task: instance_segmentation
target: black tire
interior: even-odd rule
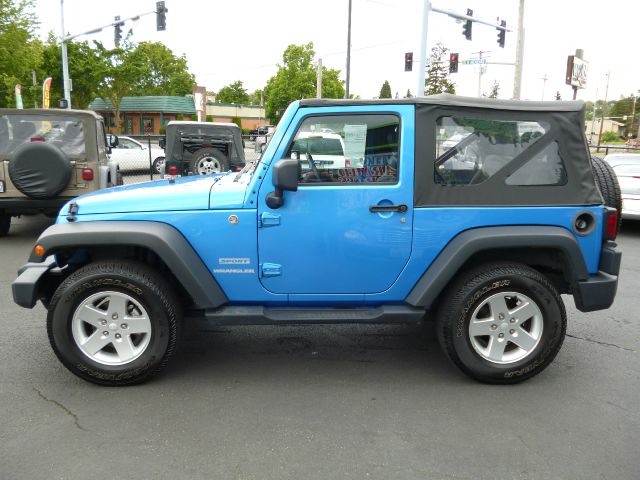
[[[162,156],[155,158],[152,164],[152,172],[154,175],[157,174],[161,174],[161,169],[162,165],[164,165],[165,161],[165,157],[163,156]]]
[[[439,342],[447,356],[467,375],[482,382],[494,384],[513,384],[529,379],[544,370],[555,357],[563,342],[566,330],[566,314],[564,305],[553,285],[540,273],[525,265],[514,263],[491,263],[463,273],[449,286],[439,305],[436,321]],[[515,299],[526,298],[535,304],[529,310],[537,308],[537,314],[524,318],[518,318],[516,313],[510,315],[515,309]],[[487,358],[493,341],[504,343],[502,363],[497,363]],[[522,332],[529,328],[532,333],[535,325],[537,334],[526,335],[530,338],[537,338],[528,350],[521,349],[513,342],[527,340]],[[471,337],[470,328],[472,317],[482,327],[491,333],[484,336],[478,334]],[[498,302],[502,299],[507,311],[495,314],[491,306],[486,306],[493,298]],[[503,339],[497,339],[501,332]],[[518,335],[524,336],[518,341]]]
[[[614,170],[606,161],[596,156],[592,156],[592,168],[597,186],[602,194],[605,205],[616,209],[618,213],[618,231],[620,227],[622,219],[622,199],[621,192],[618,180]]]
[[[9,231],[10,227],[11,220],[11,216],[3,212],[0,212],[0,237],[3,237],[7,235]]]
[[[73,168],[68,158],[60,148],[45,142],[33,142],[24,144],[17,148],[9,160],[9,175],[15,187],[26,196],[36,199],[46,199],[53,198],[66,189],[71,178]]]
[[[69,276],[58,288],[52,298],[48,308],[47,327],[49,339],[55,353],[63,364],[73,373],[87,381],[106,386],[123,386],[141,383],[155,375],[165,366],[176,350],[181,322],[181,308],[170,284],[160,275],[145,265],[131,261],[103,261],[86,265]],[[74,319],[77,309],[94,297],[107,299],[107,309],[103,311],[105,300],[93,305],[86,315],[104,315],[109,320],[99,319],[103,326],[90,327],[96,329],[85,333],[90,339],[95,332],[110,340],[94,354],[85,353],[76,337],[79,328],[86,329],[90,321],[84,317],[79,321]],[[131,298],[124,303],[131,326],[135,326],[134,320],[143,321],[148,318],[148,333],[126,335],[125,330],[128,326],[120,323],[125,317],[111,314],[111,298]],[[110,364],[105,358],[119,359],[116,342],[120,332],[127,343],[142,351],[121,364]],[[136,317],[136,302],[141,306],[143,315]],[[112,308],[117,309],[117,301]]]
[[[229,160],[220,150],[213,148],[204,148],[195,152],[190,162],[189,169],[195,175],[202,174],[221,173],[229,171]]]

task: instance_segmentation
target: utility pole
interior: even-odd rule
[[[428,20],[431,7],[430,0],[424,0],[423,10],[422,29],[420,40],[420,52],[418,70],[418,76],[416,93],[416,97],[420,97],[424,96],[425,90],[425,75],[427,51]]]
[[[524,44],[524,37],[525,33],[524,26],[524,14],[525,0],[519,0],[518,25],[518,32],[516,49],[515,72],[514,80],[513,99],[519,100],[521,95],[522,71],[523,64]]]
[[[598,142],[598,150],[597,150],[599,153],[599,148],[601,144],[604,120],[606,110],[607,102],[608,91],[610,78],[610,70],[607,74],[607,82],[606,87],[603,107],[601,117]],[[577,92],[577,88],[575,91]]]
[[[322,59],[320,58],[318,59],[317,70],[317,93],[316,98],[322,98]]]
[[[546,72],[542,78],[543,82],[543,86],[542,91],[541,101],[544,101],[544,97],[546,85],[546,83],[548,79],[547,74],[546,76]]]
[[[62,56],[63,80],[63,85],[64,97],[66,100],[67,105],[66,108],[69,109],[71,108],[71,97],[69,83],[68,61],[67,54],[67,47],[65,38],[66,36],[64,25],[64,5],[63,7],[64,0],[60,0],[61,14],[61,36],[62,40],[61,44]]]
[[[594,106],[592,117],[592,121],[590,137],[589,144],[592,145],[593,143],[593,138],[595,125],[596,111],[597,106],[598,88],[596,88],[596,93],[595,97]]]
[[[348,31],[347,48],[346,71],[346,79],[345,98],[349,100],[350,78],[350,62],[351,40],[351,22],[352,4],[352,0],[349,0],[348,5]]]

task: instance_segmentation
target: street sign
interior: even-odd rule
[[[472,59],[468,60],[463,60],[459,63],[470,65],[474,65],[485,64],[487,63],[486,59]]]

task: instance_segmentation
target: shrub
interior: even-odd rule
[[[213,121],[213,116],[209,115],[206,116],[206,121],[209,122],[213,122],[214,120]]]
[[[617,142],[619,139],[618,135],[615,132],[609,131],[602,133],[602,142],[600,143],[608,143]]]
[[[241,118],[239,117],[233,117],[231,121],[237,125],[238,127],[242,129]]]

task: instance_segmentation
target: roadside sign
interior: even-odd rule
[[[463,60],[459,63],[470,65],[474,65],[485,64],[487,63],[486,59],[471,59],[467,60]]]

